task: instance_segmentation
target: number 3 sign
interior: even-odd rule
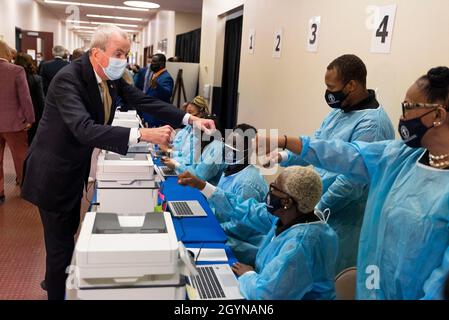
[[[375,14],[375,20],[372,38],[371,45],[371,53],[390,53],[391,48],[391,44],[393,33],[395,21],[395,17],[397,8],[396,4],[387,6],[380,7],[376,7]]]
[[[317,16],[312,18],[309,21],[309,32],[307,42],[307,51],[312,52],[317,52],[318,50],[319,28],[320,30],[321,16]]]

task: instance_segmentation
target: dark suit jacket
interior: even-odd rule
[[[44,94],[46,95],[48,91],[48,89],[52,80],[61,69],[70,64],[66,61],[62,59],[57,58],[53,60],[50,60],[52,61],[42,63],[40,67],[40,74],[42,78],[43,84]]]
[[[104,109],[95,75],[87,52],[82,58],[77,60],[57,74],[50,86],[47,97],[43,115],[34,140],[30,148],[25,164],[22,197],[45,210],[62,213],[71,211],[79,202],[82,197],[83,189],[89,175],[92,150],[96,148],[107,150],[122,154],[127,154],[130,130],[126,128],[104,125]],[[127,84],[123,79],[116,81],[108,81],[109,89],[115,107],[115,101],[120,98],[128,107],[133,106],[137,110],[146,112],[164,120],[176,127],[181,125],[185,113],[171,105],[147,96],[139,90]],[[112,123],[116,111],[113,107],[108,124]]]

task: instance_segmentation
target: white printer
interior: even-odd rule
[[[139,213],[152,212],[157,204],[159,184],[155,180],[153,160],[149,154],[130,153],[125,156],[109,152],[103,152],[98,156],[97,169],[97,200],[99,212],[107,212],[126,213],[130,212]]]
[[[97,162],[97,180],[102,181],[122,181],[145,180],[154,180],[154,164],[150,154],[140,154],[136,153],[134,154],[130,153],[125,156],[110,152],[103,151],[99,154]]]
[[[114,119],[112,123],[112,126],[118,126],[128,128],[139,128],[141,124],[141,121],[135,110],[131,110],[126,112],[117,111],[115,112]]]
[[[73,299],[185,299],[185,279],[183,275],[195,274],[196,271],[182,244],[178,242],[170,213],[150,213],[135,215],[123,215],[117,214],[88,212],[85,217],[76,246],[74,257],[75,266],[71,268],[67,283],[67,289],[77,293],[68,298]]]

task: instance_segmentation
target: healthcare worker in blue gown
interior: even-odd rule
[[[255,128],[247,124],[240,124],[234,128],[232,133],[227,138],[224,151],[224,158],[227,167],[218,183],[217,187],[226,193],[231,193],[245,200],[253,198],[256,202],[264,202],[268,191],[268,185],[257,167],[251,164],[251,158],[254,154],[252,150],[252,141],[255,137],[257,132]],[[230,247],[238,260],[246,264],[254,265],[257,253],[262,242],[266,234],[259,231],[243,223],[229,219],[226,212],[222,212],[211,203],[210,205],[227,236],[228,240],[226,244]]]
[[[185,165],[189,165],[193,163],[194,148],[196,139],[194,140],[195,136],[193,126],[188,125],[176,132],[176,134],[171,147],[161,146],[161,150],[173,155],[173,159],[179,163]],[[205,118],[209,116],[209,111],[208,104],[204,97],[200,96],[196,96],[191,102],[187,103],[185,110],[186,112],[199,118]]]
[[[254,268],[248,265],[237,263],[232,267],[234,272],[239,276],[239,287],[242,294],[246,299],[259,300],[296,300],[335,299],[335,287],[334,282],[336,257],[338,252],[338,242],[337,235],[326,222],[327,214],[313,212],[321,196],[322,190],[322,183],[319,175],[310,167],[290,167],[283,172],[270,187],[265,203],[260,203],[252,199],[244,201],[241,197],[223,191],[199,180],[188,173],[179,176],[179,183],[201,189],[203,193],[218,210],[228,213],[228,218],[243,222],[267,234],[258,252]]]
[[[307,137],[287,139],[287,148],[300,156],[302,160],[312,165],[343,174],[349,179],[357,183],[369,183],[370,189],[360,239],[357,269],[357,299],[442,299],[444,283],[449,271],[449,70],[446,66],[432,69],[413,84],[407,92],[399,125],[399,131],[403,141],[389,141],[374,143],[349,143],[338,140],[323,140]],[[259,147],[271,139],[259,137],[258,142]],[[285,147],[284,137],[276,141],[281,148]]]
[[[376,98],[375,91],[367,89],[367,70],[363,61],[355,55],[344,55],[334,60],[328,67],[325,77],[327,89],[325,96],[327,104],[333,109],[323,121],[319,130],[315,132],[314,138],[326,140],[337,139],[348,142],[360,141],[371,142],[395,139],[394,128],[387,114]],[[339,255],[337,259],[337,273],[345,269],[356,265],[360,231],[362,224],[369,186],[349,180],[345,175],[319,168],[318,172],[322,178],[323,186],[323,195],[317,207],[321,210],[330,209],[332,213],[329,220],[329,225],[337,232],[339,239]],[[284,167],[295,165],[308,165],[299,157],[289,151],[281,151],[279,160]]]
[[[223,173],[227,166],[223,160],[223,142],[217,139],[212,135],[203,134],[201,130],[193,128],[193,163],[186,163],[180,162],[172,158],[163,157],[162,161],[168,168],[175,169],[178,174],[188,171],[199,178],[210,183],[215,186],[217,185]],[[216,119],[214,119],[214,120],[216,124]]]

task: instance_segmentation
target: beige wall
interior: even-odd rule
[[[28,30],[47,32],[54,32],[54,45],[59,44],[65,46],[69,51],[84,45],[83,41],[71,31],[66,29],[63,23],[45,9],[39,4],[33,0],[0,0],[1,5],[0,14],[0,33],[10,46],[15,46],[15,27],[17,27]]]
[[[220,85],[220,78],[213,75],[222,67],[215,62],[222,56],[222,52],[216,52],[216,38],[220,39],[222,30],[216,30],[223,25],[217,16],[244,3],[243,44],[240,75],[240,87],[239,122],[248,122],[260,128],[278,128],[289,134],[311,134],[318,126],[329,110],[324,101],[324,72],[329,62],[339,55],[346,53],[355,53],[364,60],[368,68],[368,84],[370,88],[379,88],[379,98],[386,108],[395,126],[400,113],[400,104],[409,85],[432,66],[441,65],[449,65],[449,24],[447,20],[449,0],[341,0],[337,1],[325,0],[263,0],[222,1],[218,0],[204,0],[203,9],[203,30],[201,58],[201,85],[208,83]],[[371,31],[366,28],[367,13],[365,8],[369,5],[387,5],[397,2],[398,8],[392,45],[390,54],[370,54]],[[319,53],[310,53],[306,52],[307,28],[309,18],[316,15],[322,16]],[[272,59],[274,30],[283,27],[284,35],[282,59]],[[248,44],[248,34],[251,27],[256,29],[255,55],[249,55],[246,49]]]
[[[201,28],[201,14],[176,12],[175,15],[175,36],[181,34],[185,33]]]
[[[175,55],[176,35],[191,31],[201,27],[201,14],[185,13],[180,13],[172,11],[159,11],[154,18],[150,20],[147,27],[142,31],[142,43],[141,50],[143,53],[143,48],[153,45],[154,47],[154,52],[157,52],[158,42],[164,39],[168,40],[166,56],[169,58]]]

